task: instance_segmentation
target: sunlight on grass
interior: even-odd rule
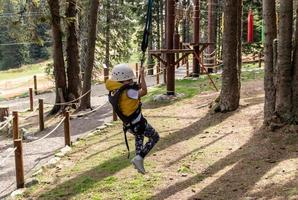
[[[44,73],[44,72],[46,65],[51,61],[45,61],[40,63],[34,64],[26,65],[20,68],[7,70],[8,71],[1,71],[0,76],[0,81],[5,80],[9,80],[19,78],[21,78],[25,76],[29,76],[37,74]]]

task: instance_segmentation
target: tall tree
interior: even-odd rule
[[[239,106],[240,95],[239,84],[240,83],[238,73],[238,61],[237,63],[238,41],[239,35],[237,29],[239,25],[237,20],[239,0],[226,0],[224,6],[224,26],[225,28],[223,38],[223,63],[224,65],[222,77],[222,87],[220,95],[220,100],[218,106],[217,104],[215,110],[223,112],[232,111],[236,110]],[[235,29],[235,24],[237,25]]]
[[[84,76],[83,89],[82,94],[88,93],[82,98],[80,106],[80,109],[84,110],[85,109],[91,108],[91,92],[89,92],[91,89],[91,84],[92,72],[94,64],[94,59],[97,30],[97,22],[99,6],[99,0],[92,0],[90,6],[90,14],[88,23],[89,27],[88,32],[88,40],[87,61],[87,65],[85,69]]]
[[[110,59],[110,39],[111,33],[110,26],[111,20],[110,11],[111,13],[110,1],[106,1],[105,3],[106,11],[106,19],[105,36],[105,63],[107,68],[104,72],[104,76],[109,76],[108,75],[108,70],[109,70],[111,66]],[[107,77],[105,77],[106,80]]]
[[[18,44],[22,39],[20,32],[22,32],[22,26],[20,29],[21,20],[18,16],[6,17],[5,18],[5,14],[2,19],[1,17],[0,24],[0,70],[4,70],[12,68],[16,68],[20,67],[25,62],[26,58],[26,53],[27,49],[26,45]],[[4,13],[13,13],[18,11],[14,8],[18,5],[11,1],[4,1],[1,6],[2,6],[0,10]]]
[[[200,42],[200,0],[194,0],[193,20],[193,41],[196,45],[197,44]],[[193,58],[193,77],[198,77],[200,73],[200,68],[199,61],[195,58]],[[199,48],[200,47],[196,46],[194,48],[197,53],[199,52]]]
[[[67,100],[73,100],[79,97],[81,93],[81,78],[79,60],[79,55],[78,34],[78,26],[77,21],[78,23],[77,14],[77,0],[67,0],[67,8],[66,12],[67,22],[67,43],[66,54],[67,52],[66,58],[67,56],[67,72],[68,92],[68,96]]]
[[[294,70],[293,68],[292,93],[292,102],[293,106],[292,107],[294,121],[297,125],[298,123],[298,19],[297,21],[298,13],[298,3],[296,0],[295,8],[296,12],[296,16],[295,33],[295,47],[293,64]]]
[[[265,38],[264,48],[265,64],[265,68],[264,85],[265,93],[264,116],[264,124],[269,125],[272,118],[274,114],[275,109],[276,91],[276,90],[274,82],[274,78],[275,74],[274,75],[273,54],[273,40],[277,37],[276,20],[276,10],[275,3],[276,2],[272,3],[272,0],[263,0],[263,7],[264,29],[265,27],[264,33],[266,37]]]
[[[281,122],[286,122],[291,120],[292,100],[292,45],[293,23],[293,0],[287,0],[280,3],[280,17],[279,21],[278,50],[278,66],[277,73],[276,108],[276,112]]]
[[[50,9],[52,25],[52,31],[54,44],[53,45],[53,52],[54,74],[55,78],[56,96],[56,103],[60,103],[64,101],[66,95],[67,89],[66,81],[65,66],[63,54],[62,32],[61,27],[60,5],[58,0],[48,0],[48,2]],[[51,113],[55,113],[59,111],[60,107],[60,106],[57,105],[53,108]],[[58,92],[60,87],[61,88],[62,94]]]
[[[243,0],[238,0],[237,9],[237,62],[238,80],[238,88],[240,92],[241,86],[241,77],[242,59],[242,39],[241,41],[243,29],[242,22],[243,2]]]
[[[208,50],[208,51],[210,55],[213,51],[214,52],[216,46],[215,46],[217,34],[216,29],[217,31],[217,14],[216,9],[217,11],[218,0],[208,0],[208,42],[214,44],[209,45]]]

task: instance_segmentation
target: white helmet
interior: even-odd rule
[[[136,78],[135,77],[133,70],[130,68],[128,64],[119,64],[115,66],[114,67],[112,70],[111,80],[116,81],[124,81],[132,79]]]

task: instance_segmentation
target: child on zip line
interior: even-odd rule
[[[135,77],[133,70],[129,66],[128,64],[120,64],[115,66],[112,70],[111,79],[106,80],[106,87],[109,92],[109,100],[112,105],[114,110],[123,123],[123,128],[125,136],[125,141],[129,152],[129,148],[126,136],[126,132],[132,133],[135,137],[135,150],[136,156],[130,161],[138,171],[140,173],[145,174],[144,161],[145,156],[146,156],[159,140],[159,135],[151,125],[147,121],[144,117],[141,111],[142,104],[140,99],[147,94],[147,87],[143,68],[140,69],[140,85],[137,85],[133,80]],[[144,137],[149,138],[148,142],[144,145]]]

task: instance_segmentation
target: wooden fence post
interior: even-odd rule
[[[70,116],[69,111],[66,111],[64,115],[65,115],[64,124],[64,132],[65,142],[65,146],[68,145],[66,146],[71,146],[70,130]]]
[[[35,95],[39,94],[37,92],[37,77],[38,76],[34,75],[34,89]]]
[[[159,84],[160,82],[160,75],[159,77],[160,69],[160,61],[158,61],[157,67],[156,71],[157,69],[156,74],[156,84]]]
[[[186,60],[186,76],[189,77],[189,60],[187,55]]]
[[[39,123],[40,131],[43,131],[44,129],[44,104],[43,99],[39,99]]]
[[[136,77],[138,80],[139,73],[138,64],[137,62],[135,68],[136,66]]]
[[[259,60],[259,68],[261,68],[262,64],[262,53],[261,50],[258,54]]]
[[[22,140],[23,139],[15,139],[14,142],[14,147],[16,148],[15,153],[15,162],[16,176],[17,188],[24,188],[24,175],[23,158]]]
[[[12,112],[13,116],[13,138],[14,140],[19,139],[19,133],[18,118],[18,112],[16,111],[14,111]]]
[[[106,82],[108,80],[109,76],[109,68],[104,68],[104,82]]]
[[[9,115],[9,107],[4,106],[0,106],[0,122],[2,122],[6,120],[6,117],[10,116]]]
[[[33,111],[34,110],[33,97],[33,89],[31,88],[29,88],[29,95],[30,107],[30,111]]]

